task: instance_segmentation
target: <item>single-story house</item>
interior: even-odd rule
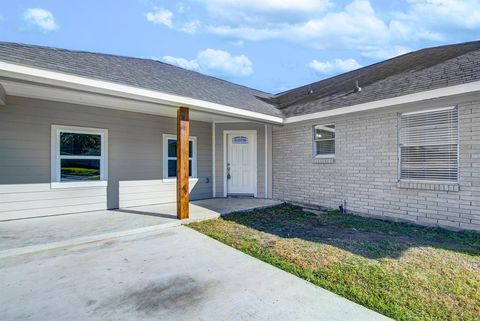
[[[480,42],[463,43],[420,50],[278,94],[270,94],[153,60],[12,43],[0,42],[0,220],[14,219],[175,202],[179,219],[188,217],[188,200],[237,196],[278,199],[309,206],[340,207],[352,213],[452,228],[480,230]]]

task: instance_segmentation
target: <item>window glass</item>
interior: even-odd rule
[[[176,177],[176,159],[173,160],[169,159],[168,162],[168,177]]]
[[[333,156],[335,153],[335,124],[330,124],[328,125],[320,125],[314,126],[314,156]]]
[[[176,157],[176,149],[177,147],[176,140],[172,139],[168,139],[168,157]]]
[[[177,142],[176,138],[172,138],[168,137],[169,138],[164,138],[164,142],[166,145],[166,150],[165,154],[166,158],[164,161],[166,165],[164,165],[164,173],[165,177],[172,178],[176,178],[176,169],[177,155],[176,150],[177,146]],[[197,174],[194,172],[194,167],[196,160],[196,153],[194,141],[194,138],[190,138],[189,143],[189,176],[192,177]]]
[[[332,140],[318,141],[316,141],[316,145],[317,155],[330,155],[335,154],[335,142],[332,138]]]
[[[85,134],[72,133],[64,132],[60,132],[60,155],[92,156],[101,156],[101,135]]]
[[[168,177],[176,177],[176,170],[177,168],[176,163],[176,159],[174,160],[168,160]],[[189,160],[189,176],[192,177],[192,160]]]
[[[85,181],[100,180],[100,159],[61,159],[61,166],[60,170],[61,174],[61,181],[69,182],[70,181]]]

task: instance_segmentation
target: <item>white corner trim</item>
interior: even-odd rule
[[[212,124],[212,197],[215,198],[216,196],[216,125],[214,121]]]
[[[265,181],[264,186],[264,198],[268,198],[268,125],[266,124],[264,125],[265,131],[264,143],[265,147],[265,156],[264,167],[265,165],[264,178]]]
[[[193,109],[229,115],[239,116],[245,118],[282,124],[283,122],[283,117],[272,116],[256,112],[197,99],[150,90],[111,82],[84,77],[17,64],[0,61],[0,76],[30,81],[55,86],[65,87],[74,89],[111,95],[144,101],[160,103],[174,107],[185,106]]]
[[[319,112],[304,115],[289,117],[284,120],[286,124],[334,116],[357,112],[382,108],[421,101],[437,98],[439,98],[475,92],[480,92],[480,81],[470,83],[452,86],[444,87],[432,90],[391,98],[360,104]]]

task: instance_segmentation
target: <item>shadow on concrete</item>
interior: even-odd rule
[[[114,211],[130,214],[143,215],[166,218],[171,219],[177,219],[176,215],[166,214],[157,212],[145,211],[136,210],[130,209],[121,208]]]

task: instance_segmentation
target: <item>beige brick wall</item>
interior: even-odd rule
[[[298,123],[276,128],[273,133],[273,196],[286,201],[335,208],[345,199],[348,210],[360,214],[398,220],[404,220],[424,225],[433,225],[451,228],[480,230],[480,101],[459,104],[460,140],[460,169],[459,186],[451,185],[421,184],[398,184],[397,125],[398,110],[365,114],[354,114],[336,118]],[[312,125],[331,123],[336,123],[336,156],[334,161],[317,161],[312,159]]]

